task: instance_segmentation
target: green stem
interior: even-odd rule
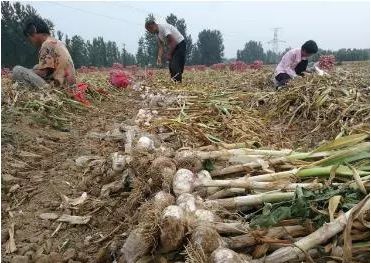
[[[328,166],[324,167],[317,167],[302,169],[297,172],[296,176],[301,177],[308,177],[325,176],[329,176],[331,172],[331,170],[336,166]],[[349,168],[345,166],[338,166],[335,171],[336,175],[348,176],[352,177],[353,175],[353,171]],[[363,171],[358,171],[360,176],[364,176],[369,175],[369,172]]]

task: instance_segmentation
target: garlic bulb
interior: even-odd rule
[[[197,209],[194,214],[196,220],[202,222],[202,221],[209,222],[214,222],[216,221],[216,217],[213,212],[209,211],[210,210],[201,209]]]
[[[188,193],[184,193],[180,195],[179,195],[176,201],[176,204],[182,208],[187,213],[191,213],[195,212],[197,208],[196,205],[196,199],[192,194]]]
[[[160,229],[161,229],[160,239],[161,251],[166,253],[167,252],[173,251],[177,249],[182,245],[185,234],[185,222],[184,213],[182,208],[178,206],[170,205],[163,211],[163,215],[161,221],[161,225]]]
[[[190,170],[184,169],[179,169],[176,173],[173,180],[173,192],[178,196],[183,193],[190,193],[192,192],[194,187],[195,175]]]
[[[154,141],[148,137],[147,136],[144,136],[140,137],[137,143],[136,149],[140,151],[152,152],[155,148]]]
[[[211,257],[211,262],[214,263],[244,263],[249,261],[242,260],[244,259],[237,253],[232,250],[226,248],[220,247],[218,248],[212,252]]]

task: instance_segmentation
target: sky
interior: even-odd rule
[[[243,48],[244,44],[250,40],[261,41],[265,50],[273,48],[268,42],[273,38],[273,28],[279,27],[278,38],[284,42],[279,45],[280,50],[290,47],[299,47],[307,40],[311,39],[315,40],[320,48],[325,49],[356,48],[370,48],[370,2],[343,2],[319,2],[315,1],[307,2],[262,1],[246,2],[200,2],[174,1],[170,2],[114,1],[89,2],[55,1],[44,1],[42,2],[29,2],[39,13],[42,17],[50,19],[55,25],[55,29],[61,31],[69,36],[79,35],[86,39],[101,36],[106,40],[116,41],[121,48],[124,44],[129,52],[135,54],[138,46],[138,40],[145,33],[144,24],[145,17],[152,12],[159,23],[164,22],[167,15],[173,13],[179,18],[184,18],[187,25],[187,34],[191,34],[195,43],[198,33],[204,29],[219,29],[223,35],[225,49],[224,54],[226,58],[236,57],[237,50]]]

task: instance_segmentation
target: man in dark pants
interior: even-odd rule
[[[289,50],[282,58],[276,69],[275,74],[276,88],[278,88],[286,85],[289,80],[299,76],[303,77],[308,65],[308,58],[312,55],[318,52],[318,48],[316,43],[312,39],[303,44],[301,48],[297,48]]]
[[[145,28],[151,33],[156,34],[158,38],[158,53],[157,64],[160,65],[162,64],[162,58],[164,50],[164,45],[166,44],[168,48],[168,51],[165,58],[169,61],[169,67],[170,73],[172,80],[177,82],[181,82],[185,63],[186,48],[186,44],[184,38],[178,30],[174,26],[167,24],[158,24],[153,21],[147,21],[145,24]]]

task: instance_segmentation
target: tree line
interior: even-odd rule
[[[15,2],[1,1],[1,35],[2,39],[1,44],[1,54],[2,58],[1,67],[12,67],[19,64],[28,67],[34,66],[37,62],[38,55],[37,51],[26,39],[23,35],[23,25],[27,18],[34,15],[38,15],[36,10],[30,5],[25,5]],[[51,20],[44,19],[48,25],[53,36],[64,42],[72,57],[76,68],[83,66],[110,67],[114,63],[121,63],[124,65],[132,65],[137,63],[134,55],[126,51],[125,47],[120,48],[115,41],[106,41],[101,37],[96,37],[91,40],[84,40],[81,36],[75,35],[70,37],[60,31],[54,32],[54,25]]]
[[[108,67],[115,63],[119,63],[126,65],[155,66],[157,58],[157,43],[156,36],[147,32],[139,39],[137,53],[134,55],[128,52],[124,46],[120,48],[115,41],[105,41],[103,37],[96,37],[91,40],[85,40],[80,36],[76,35],[70,37],[58,30],[55,35],[52,21],[46,20],[51,30],[53,36],[64,42],[70,52],[76,67],[87,66]],[[1,45],[2,67],[11,67],[18,64],[31,67],[37,62],[37,50],[28,43],[22,33],[23,22],[31,15],[37,15],[36,9],[29,5],[23,5],[18,2],[7,2],[3,1],[1,4],[1,26],[2,30],[1,34],[2,40]],[[222,33],[218,30],[203,29],[198,35],[197,41],[193,43],[192,36],[187,33],[187,27],[186,22],[183,18],[179,18],[173,14],[166,16],[166,22],[176,27],[184,37],[187,45],[186,64],[191,65],[210,65],[228,61],[224,57],[224,46]],[[260,41],[247,41],[241,50],[237,50],[236,59],[247,63],[251,63],[256,60],[261,60],[266,64],[274,64],[278,62],[283,53],[277,54],[270,50],[265,51]],[[311,60],[317,60],[320,55],[331,54],[335,56],[337,61],[369,60],[370,54],[370,49],[341,49],[336,51],[328,50],[320,50]],[[149,14],[146,19],[146,21],[155,19],[153,15]]]
[[[266,64],[273,64],[277,63],[284,53],[285,53],[291,48],[287,48],[287,49],[281,53],[277,54],[270,50],[265,52],[263,48],[262,43],[257,41],[250,41],[245,44],[243,49],[237,51],[237,60],[243,61],[247,63],[251,63],[255,60],[262,60]],[[348,61],[355,61],[370,60],[370,49],[347,49],[343,48],[336,51],[319,49],[317,53],[310,58],[311,61],[317,61],[321,55],[334,55],[337,62]]]

